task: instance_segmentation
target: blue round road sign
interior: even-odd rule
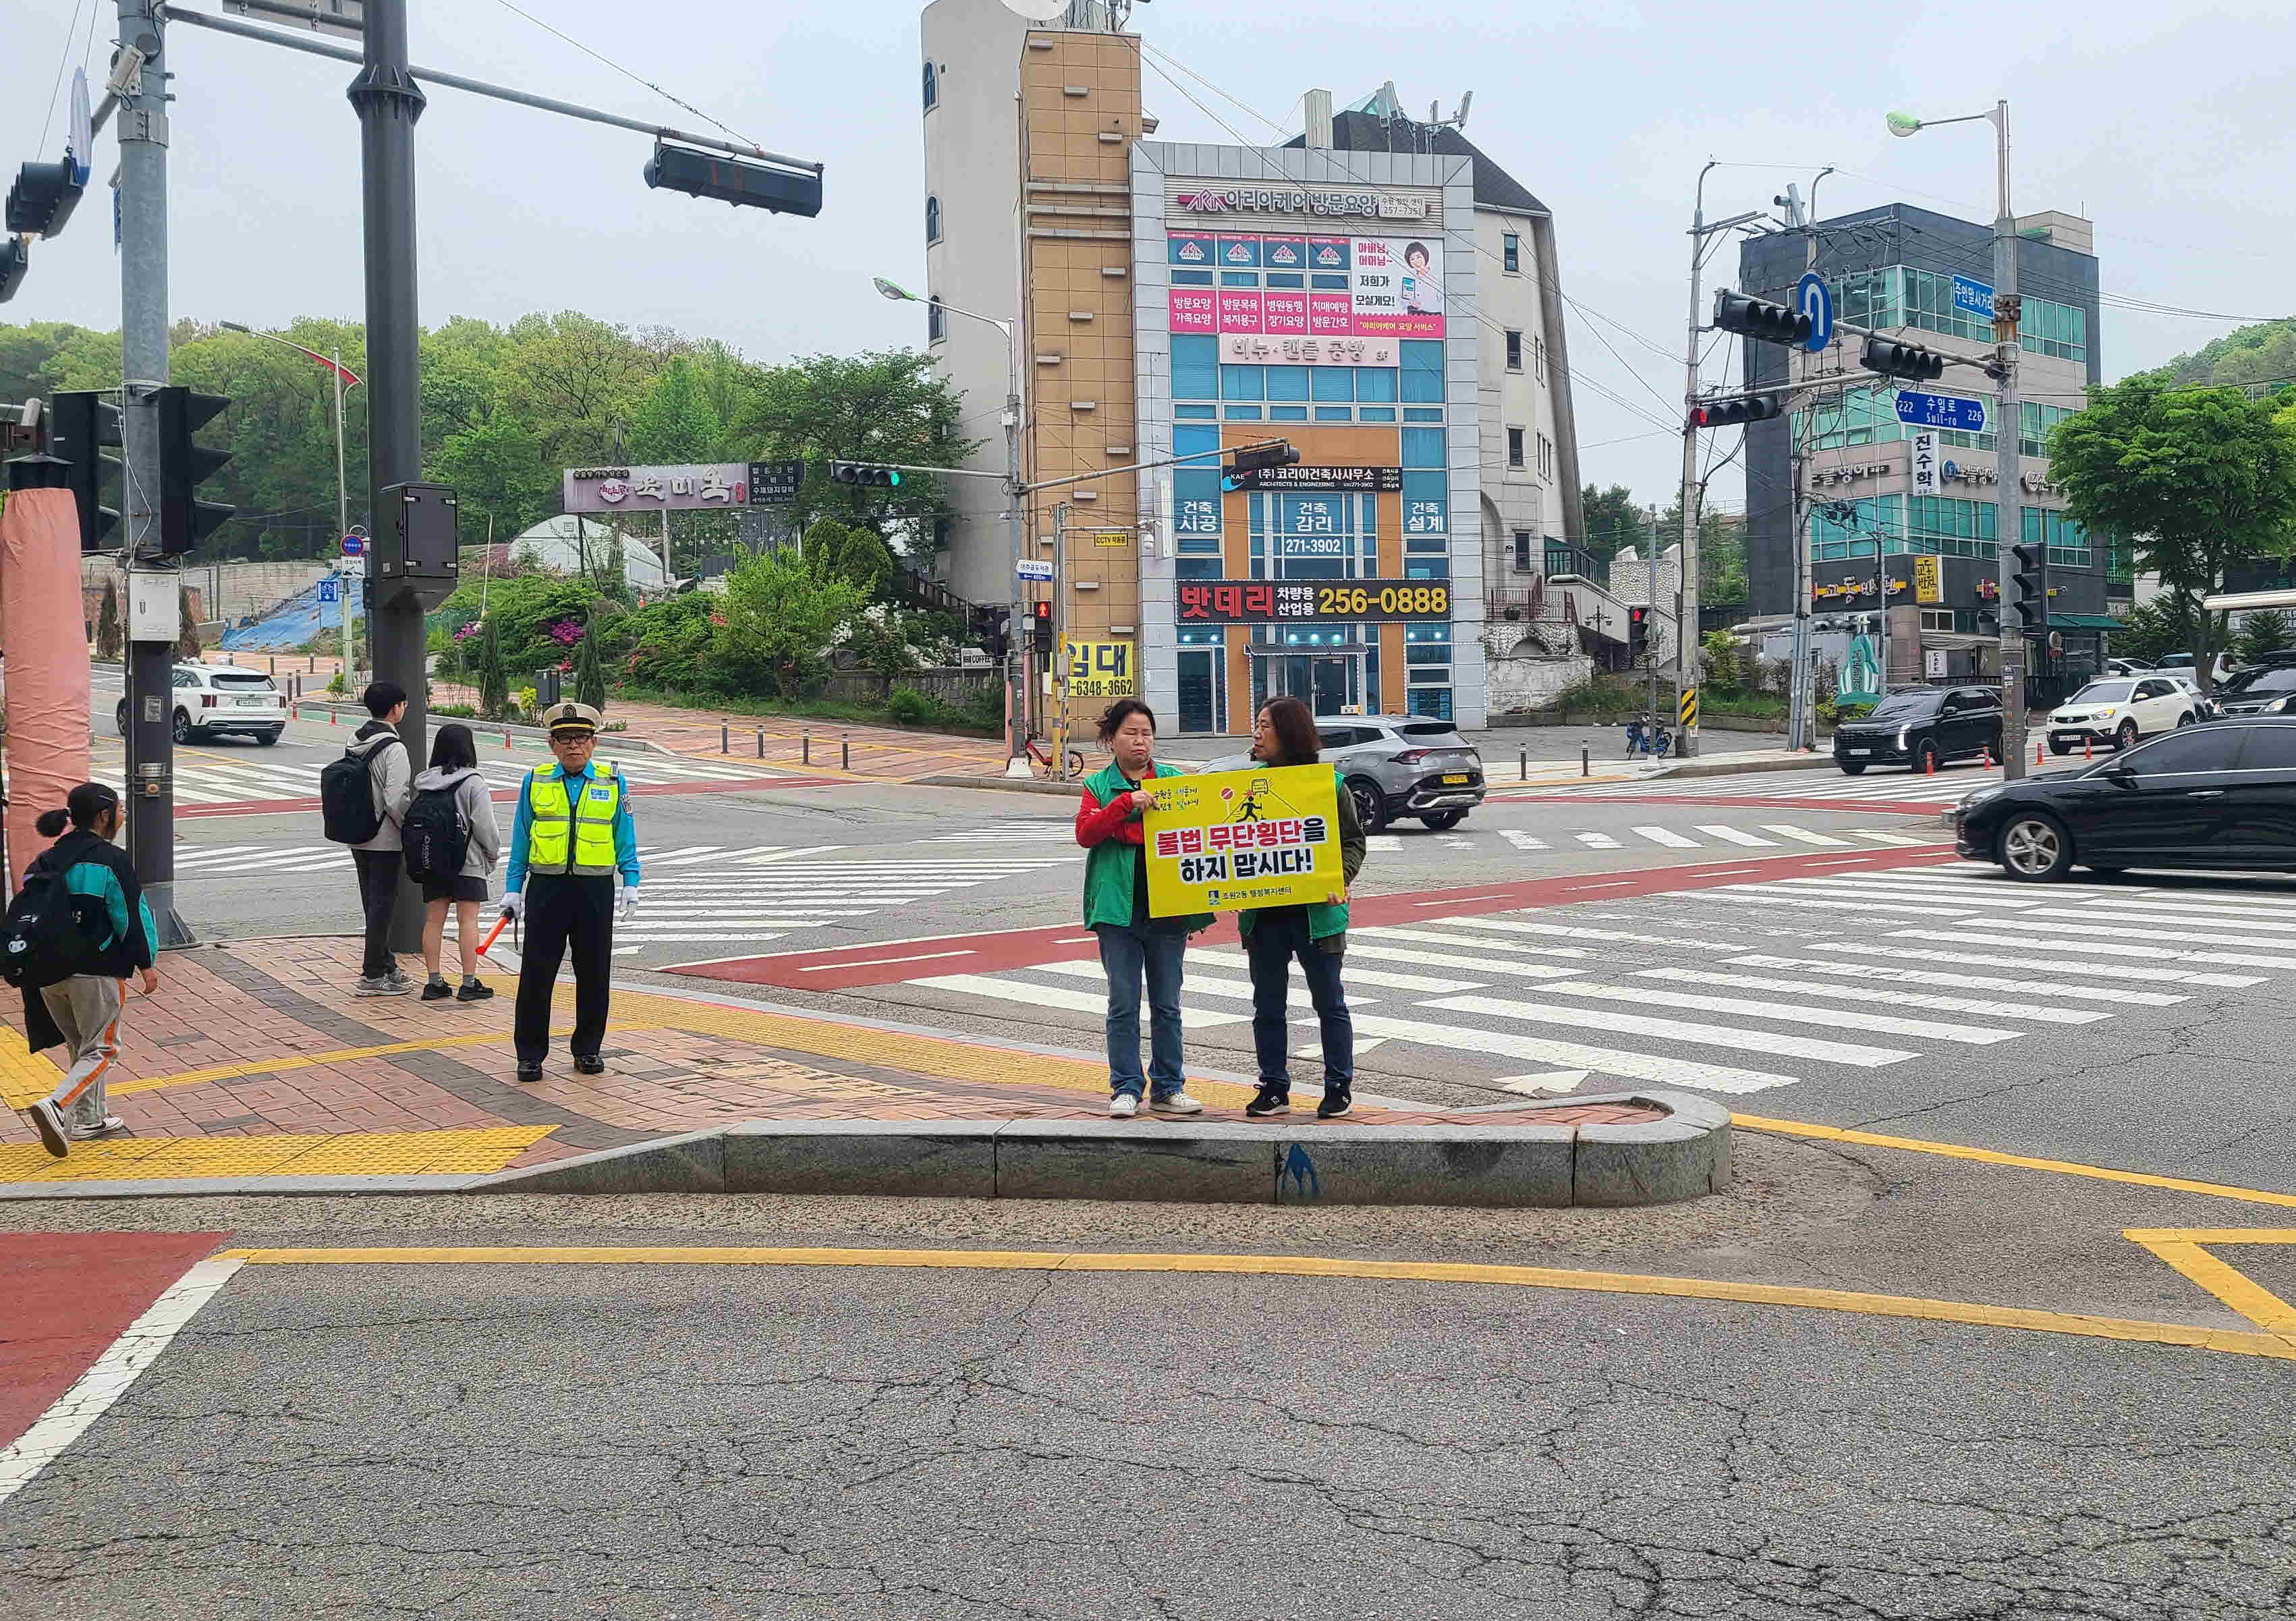
[[[1823,278],[1813,271],[1806,273],[1798,284],[1796,295],[1796,308],[1809,317],[1811,331],[1802,346],[1809,352],[1820,352],[1827,347],[1833,338],[1833,313],[1830,291]]]
[[[346,535],[342,539],[340,544],[342,555],[348,557],[356,557],[362,555],[365,544],[365,538],[356,535]]]

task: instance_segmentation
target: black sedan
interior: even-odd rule
[[[1998,861],[2013,879],[2035,882],[2062,878],[2075,865],[2108,875],[2136,867],[2296,871],[2296,715],[2229,720],[2187,727],[2087,769],[1980,789],[1948,813],[1964,857]]]

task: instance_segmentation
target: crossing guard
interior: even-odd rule
[[[588,705],[566,701],[544,712],[554,763],[532,769],[520,787],[502,907],[504,917],[525,919],[514,1029],[518,1081],[538,1082],[546,1053],[553,995],[561,964],[570,945],[576,985],[575,1024],[570,1045],[578,1073],[603,1074],[602,1045],[610,1002],[613,922],[635,914],[641,873],[627,786],[614,762],[592,761],[600,716]],[[615,878],[622,880],[618,902]]]

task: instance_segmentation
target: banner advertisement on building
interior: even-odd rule
[[[1181,581],[1176,586],[1177,621],[1183,628],[1193,624],[1223,624],[1447,621],[1452,616],[1448,581],[1398,580],[1342,580],[1290,581],[1243,580]]]
[[[740,507],[750,504],[750,465],[746,464],[644,466],[594,466],[563,471],[563,509],[568,514]]]
[[[1942,604],[1941,560],[1935,555],[1917,555],[1912,559],[1916,603],[1923,605]]]
[[[1063,638],[1062,662],[1066,671],[1068,695],[1071,697],[1119,697],[1137,695],[1133,645],[1130,641],[1095,641]]]
[[[1916,496],[1934,496],[1939,492],[1939,467],[1936,432],[1916,432],[1912,437],[1909,464],[1912,493]]]
[[[1333,771],[1326,765],[1311,765],[1211,773],[1160,779],[1143,787],[1151,803],[1144,826],[1150,915],[1161,917],[1343,900],[1345,893]]]
[[[1171,332],[1309,339],[1439,339],[1446,334],[1442,242],[1439,234],[1405,237],[1308,237],[1195,233],[1169,234],[1168,260],[1176,269],[1219,273],[1218,286],[1173,286],[1168,290]],[[1305,253],[1308,273],[1282,268]],[[1382,364],[1367,359],[1341,364]]]
[[[1404,488],[1400,466],[1338,466],[1285,465],[1245,471],[1226,475],[1225,488],[1234,490],[1273,490],[1324,492],[1398,493]]]

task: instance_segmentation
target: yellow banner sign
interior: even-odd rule
[[[1150,915],[1177,917],[1345,899],[1334,774],[1328,765],[1258,769],[1159,779],[1145,787],[1152,803],[1144,825]]]
[[[1917,555],[1912,560],[1916,601],[1921,604],[1938,604],[1943,601],[1940,558],[1931,555]]]
[[[1063,638],[1067,688],[1070,697],[1116,697],[1136,695],[1137,690],[1133,643],[1127,641],[1094,641]]]

